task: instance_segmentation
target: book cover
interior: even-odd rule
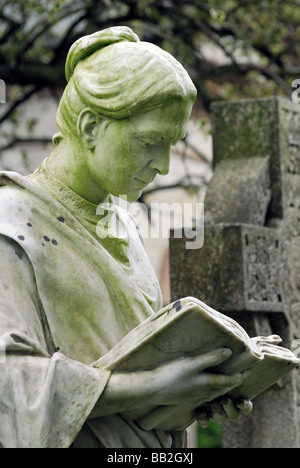
[[[251,400],[293,370],[300,362],[298,358],[289,350],[278,345],[281,337],[275,336],[250,338],[246,331],[235,321],[229,317],[216,311],[195,298],[184,298],[173,303],[151,316],[128,334],[113,349],[92,365],[98,367],[120,372],[131,372],[141,370],[151,370],[164,363],[184,357],[204,354],[220,348],[230,348],[233,355],[226,361],[217,367],[211,368],[207,371],[229,375],[249,370],[249,375],[240,387],[232,389],[228,394],[233,400],[243,397]],[[140,426],[145,430],[149,430],[154,420],[160,429],[172,429],[185,428],[195,420],[194,408],[181,407],[170,410],[170,407],[162,408],[145,407],[141,410],[125,415],[139,421]]]

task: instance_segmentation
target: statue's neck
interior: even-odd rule
[[[61,139],[54,147],[50,155],[47,160],[47,168],[50,174],[82,198],[94,204],[99,204],[105,202],[109,194],[100,187],[92,177],[89,170],[87,149],[75,147],[67,140]]]

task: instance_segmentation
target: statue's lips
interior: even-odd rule
[[[147,185],[149,185],[153,180],[153,179],[149,181],[148,182],[143,180],[136,177],[135,176],[135,180],[140,183],[146,186]]]

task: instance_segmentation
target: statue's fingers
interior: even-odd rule
[[[223,349],[218,349],[203,355],[201,355],[191,358],[186,358],[190,360],[190,364],[197,373],[201,372],[212,367],[218,366],[228,359],[232,355],[232,351],[230,349],[222,348]]]
[[[245,399],[241,399],[236,402],[235,403],[236,407],[244,414],[246,415],[250,415],[252,413],[253,407],[253,403],[249,400]]]
[[[217,400],[210,403],[210,407],[212,416],[212,419],[216,422],[220,424],[227,420],[227,415],[221,403],[222,402]]]
[[[195,413],[196,413],[196,418],[201,427],[206,428],[209,426],[209,416],[207,411],[205,407],[201,407],[197,409]]]
[[[222,388],[227,389],[234,388],[241,385],[244,379],[244,375],[240,373],[231,375],[229,376],[220,374],[207,373],[203,373],[200,377],[203,381],[207,385],[213,388],[220,389]]]
[[[222,398],[221,401],[222,406],[226,414],[228,420],[235,420],[239,418],[240,414],[240,413],[239,409],[238,409],[230,398]]]

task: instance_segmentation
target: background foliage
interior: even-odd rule
[[[291,82],[300,76],[300,0],[14,0],[0,0],[0,77],[9,85],[8,108],[1,113],[0,125],[9,119],[17,125],[20,106],[37,92],[46,89],[57,96],[65,85],[64,64],[68,48],[79,37],[113,25],[129,25],[145,40],[153,42],[167,50],[179,59],[189,71],[198,89],[198,107],[208,112],[211,101],[218,99],[231,99],[245,97],[260,97],[274,94],[291,95]],[[5,148],[12,146],[20,140],[16,131],[10,138],[6,135]]]

